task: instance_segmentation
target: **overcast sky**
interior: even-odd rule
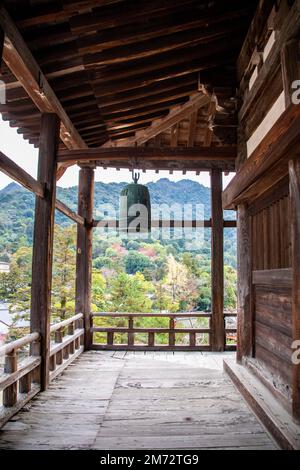
[[[24,140],[22,136],[18,134],[16,128],[10,128],[8,122],[3,121],[0,114],[0,150],[35,178],[37,174],[37,170],[38,150]],[[196,176],[195,172],[189,172],[184,176],[179,172],[174,172],[172,176],[166,171],[160,171],[158,175],[153,171],[147,171],[146,173],[142,173],[140,181],[142,184],[158,180],[162,178],[168,178],[173,181],[179,181],[183,179],[190,179],[198,182],[208,187],[210,186],[209,173],[203,172],[200,176]],[[127,170],[123,170],[117,171],[113,169],[102,170],[104,169],[98,168],[95,173],[95,180],[107,183],[112,182],[131,182],[131,173]],[[59,186],[66,187],[74,186],[78,184],[78,166],[73,166],[67,170],[65,174],[59,181]],[[0,190],[12,181],[10,178],[0,172]],[[224,177],[224,186],[226,186],[232,177],[232,174],[228,177]]]

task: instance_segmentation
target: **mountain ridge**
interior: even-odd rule
[[[0,191],[0,247],[3,260],[7,259],[11,253],[15,251],[19,246],[25,246],[32,243],[32,239],[34,219],[34,205],[35,199],[34,195],[24,188],[15,183],[11,183]],[[184,179],[177,182],[170,181],[168,178],[162,178],[156,182],[152,182],[145,184],[149,189],[151,200],[151,204],[166,204],[171,205],[177,203],[182,204],[204,204],[204,218],[209,220],[211,212],[210,188],[207,187],[195,181]],[[114,183],[109,183],[95,182],[95,218],[101,218],[103,214],[101,208],[101,204],[112,204],[117,211],[119,202],[119,196],[122,189],[129,183],[124,182]],[[57,198],[69,206],[72,210],[77,211],[77,186],[73,186],[69,188],[57,187]],[[73,223],[57,210],[55,220],[58,225],[66,226]],[[225,219],[233,218],[233,213],[225,213]]]

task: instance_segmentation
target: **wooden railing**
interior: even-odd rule
[[[0,406],[0,428],[32,398],[40,391],[40,368],[41,364],[40,347],[40,335],[36,332],[0,347],[0,363],[4,362],[4,372],[0,376],[0,392],[3,391],[2,402],[2,406]],[[83,318],[83,314],[78,314],[66,320],[55,324],[50,327],[51,336],[50,351],[50,381],[56,377],[78,357],[84,350],[83,344],[84,330],[82,326]]]
[[[3,391],[3,404],[0,408],[0,428],[4,424],[30,400],[34,396],[40,391],[40,366],[41,362],[40,351],[40,335],[37,333],[32,333],[22,338],[5,345],[0,348],[0,362],[4,356],[4,373],[0,375],[0,391]],[[24,347],[30,347],[27,357],[25,357]]]
[[[110,313],[100,312],[91,314],[93,342],[92,348],[96,350],[125,350],[136,351],[140,350],[163,351],[212,351],[211,343],[212,329],[211,327],[212,317],[211,313],[190,312],[184,313]],[[169,327],[141,327],[135,326],[135,322],[139,319],[144,319],[147,318],[165,318],[169,319]],[[95,318],[110,319],[124,318],[127,322],[127,326],[95,326]],[[207,326],[203,327],[198,327],[192,326],[188,328],[179,326],[182,321],[187,320],[191,321],[194,319],[208,319]],[[167,344],[156,343],[157,334],[166,334],[168,338]],[[127,335],[127,341],[124,343],[115,342],[116,334]],[[98,332],[106,337],[106,342],[95,342],[95,336]],[[143,334],[147,336],[147,341],[141,344],[136,341],[138,334]],[[226,328],[226,335],[231,334],[236,334],[236,328]],[[236,344],[225,346],[225,350],[236,350]],[[224,314],[224,322],[226,317],[235,317],[236,313]],[[177,343],[176,338],[177,334],[181,336],[181,341]]]
[[[50,380],[52,380],[56,377],[78,357],[84,351],[83,341],[84,335],[84,331],[82,323],[83,321],[83,314],[80,313],[64,321],[54,324],[50,328],[51,339],[50,348]]]

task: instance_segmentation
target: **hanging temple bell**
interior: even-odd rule
[[[131,233],[150,233],[151,229],[151,209],[150,194],[147,187],[138,183],[141,174],[132,172],[133,183],[128,184],[122,191],[120,195],[119,216],[119,228],[120,232]]]

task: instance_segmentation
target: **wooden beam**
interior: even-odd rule
[[[189,128],[188,141],[187,146],[189,147],[193,147],[194,145],[195,136],[196,132],[197,124],[198,111],[196,111],[190,115],[189,124]]]
[[[118,64],[159,55],[160,54],[178,49],[198,45],[200,49],[204,45],[208,48],[210,42],[217,40],[221,41],[226,38],[232,33],[233,26],[232,22],[227,22],[222,25],[209,25],[202,29],[197,28],[164,36],[156,37],[128,45],[124,45],[109,49],[87,54],[83,57],[84,65],[88,67],[95,67]],[[244,21],[240,18],[238,29],[240,29],[240,23]]]
[[[300,124],[300,106],[290,105],[259,145],[253,153],[239,169],[236,175],[223,193],[223,205],[224,209],[230,209],[239,204],[247,200],[252,195],[244,196],[244,192],[252,187],[256,198],[255,184],[257,186],[264,176],[264,181],[263,188],[259,191],[265,191],[276,182],[272,175],[272,171],[276,171],[276,167],[281,161],[285,165],[287,174],[288,161],[292,155],[300,154],[300,136],[299,132]],[[276,178],[281,179],[284,175],[282,169],[276,173]]]
[[[163,160],[167,161],[170,160],[181,161],[190,160],[199,161],[203,160],[220,161],[231,161],[235,159],[236,155],[236,147],[213,147],[209,148],[199,147],[186,148],[150,147],[139,147],[141,148],[130,147],[106,148],[102,146],[99,148],[92,148],[85,150],[60,150],[58,153],[58,162],[61,164],[67,164],[86,163],[90,161],[122,160],[126,161],[132,159],[142,162],[144,160],[159,161]]]
[[[73,149],[88,148],[72,123],[54,92],[33,56],[16,26],[3,5],[1,3],[0,8],[0,26],[3,30],[5,34],[3,57],[6,64],[26,91],[39,110],[43,113],[56,113],[61,120],[60,136],[67,148]]]
[[[213,96],[210,103],[208,111],[208,125],[206,131],[205,130],[204,145],[206,147],[210,147],[212,143],[213,133],[213,124],[217,109],[217,100],[216,96]]]
[[[260,0],[258,6],[257,10],[254,17],[249,29],[248,33],[243,45],[237,62],[237,67],[238,79],[240,82],[245,72],[247,71],[250,60],[257,45],[257,41],[261,40],[262,34],[267,29],[267,20],[274,6],[274,0]]]
[[[67,217],[75,222],[80,225],[84,226],[85,224],[85,219],[73,211],[67,206],[62,202],[58,200],[56,200],[55,206],[58,211],[59,211]]]
[[[222,172],[218,170],[212,170],[211,175],[211,211],[212,221],[211,241],[212,251],[211,255],[212,289],[212,342],[211,346],[213,351],[224,351],[226,342],[225,331],[224,308],[224,255],[223,240],[224,236],[223,223],[222,196]]]
[[[92,258],[93,220],[94,190],[94,169],[91,167],[81,167],[79,174],[78,203],[78,214],[86,220],[85,226],[79,225],[77,233],[77,250],[76,273],[76,313],[83,313],[84,317],[84,324],[85,332],[84,339],[85,349],[89,349],[92,344],[91,321],[90,317],[91,309],[91,294],[92,272]]]
[[[209,148],[199,147],[187,148],[179,147],[175,148],[167,147],[143,147],[91,148],[86,151],[60,151],[58,161],[63,166],[69,166],[78,163],[82,163],[95,162],[95,166],[132,169],[133,165],[142,170],[164,170],[181,171],[185,170],[190,171],[207,171],[213,168],[218,168],[227,171],[235,171],[235,166],[236,146],[230,147],[213,147]]]
[[[31,332],[38,332],[41,336],[41,389],[45,391],[49,382],[49,360],[50,338],[51,296],[53,241],[56,184],[56,158],[59,139],[59,131],[60,123],[58,117],[54,114],[42,114],[39,155],[38,182],[45,187],[45,193],[44,198],[37,197],[36,199],[33,250],[32,275],[31,307],[30,324]]]
[[[257,106],[257,102],[260,101],[265,93],[270,93],[270,87],[273,87],[273,83],[277,70],[280,66],[280,54],[285,44],[299,32],[300,10],[299,2],[295,1],[292,6],[287,9],[287,2],[280,2],[279,9],[276,15],[279,19],[280,25],[280,33],[277,37],[271,51],[260,69],[258,77],[254,83],[253,86],[245,98],[239,114],[241,121],[246,122],[248,118]]]
[[[252,351],[252,321],[251,298],[252,281],[251,254],[251,231],[250,218],[246,204],[238,206],[237,233],[237,250],[238,276],[238,286],[237,290],[238,294],[238,316],[237,339],[237,361],[241,363],[244,357],[250,356]]]
[[[20,184],[27,189],[32,192],[37,196],[44,197],[44,189],[42,184],[34,179],[34,178],[10,159],[2,152],[0,150],[0,171],[5,174],[12,179]]]
[[[299,158],[289,161],[290,192],[291,216],[291,232],[292,254],[292,273],[293,277],[292,282],[292,327],[293,341],[300,341],[300,161]],[[300,364],[294,364],[293,367],[292,400],[292,405],[294,417],[300,421]]]
[[[165,131],[175,124],[176,124],[181,120],[191,115],[192,113],[209,104],[211,97],[207,94],[198,93],[191,96],[189,101],[172,109],[166,117],[159,120],[155,120],[150,127],[145,130],[140,131],[136,132],[135,136],[127,139],[119,144],[112,141],[108,141],[103,147],[123,146],[134,146],[141,145],[145,143],[149,140],[153,138],[158,134]]]
[[[182,11],[184,8],[193,7],[194,0],[172,0],[172,2],[165,0],[153,0],[149,3],[144,1],[137,8],[135,3],[121,7],[118,3],[107,11],[99,9],[98,11],[90,12],[75,16],[70,21],[72,32],[80,33],[103,30],[116,27],[133,22],[148,21],[155,18],[160,18],[164,15],[169,15],[177,11]],[[207,5],[201,0],[201,1],[199,6]]]

